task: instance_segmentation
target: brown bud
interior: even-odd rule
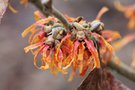
[[[76,18],[75,21],[76,22],[80,22],[83,18],[84,17],[80,16]]]
[[[53,28],[56,27],[62,27],[64,26],[60,23],[54,23]]]
[[[48,45],[53,45],[54,44],[54,40],[51,34],[50,36],[48,36],[47,40],[44,42]]]
[[[76,37],[80,40],[82,40],[86,37],[84,31],[79,31],[78,30],[77,35]]]
[[[93,32],[97,32],[97,33],[103,30],[104,30],[104,24],[98,20],[94,20],[91,24],[91,26],[90,30]]]
[[[44,31],[48,33],[51,32],[52,28],[52,26],[45,26],[44,29]]]

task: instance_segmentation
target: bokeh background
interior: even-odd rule
[[[4,16],[0,25],[0,90],[76,90],[76,89],[80,84],[85,77],[81,78],[79,77],[75,77],[72,82],[68,82],[63,78],[61,74],[58,74],[60,75],[54,77],[49,71],[41,71],[36,69],[33,64],[33,57],[31,53],[25,54],[23,49],[27,44],[27,39],[28,37],[24,39],[24,38],[21,37],[21,34],[25,28],[26,28],[33,23],[34,23],[33,13],[36,8],[32,5],[30,4],[26,7],[23,6],[19,4],[19,0],[11,0],[11,5],[15,7],[18,11],[17,15],[13,13],[9,10],[7,10]],[[124,15],[116,10],[115,9],[113,4],[114,0],[62,0],[54,0],[54,4],[57,9],[58,9],[63,13],[73,17],[82,16],[88,21],[90,21],[94,20],[99,10],[104,6],[108,6],[111,10],[105,14],[102,19],[106,26],[106,29],[110,29],[115,30],[120,32],[122,36],[126,35],[129,33],[135,32],[135,31],[129,31],[127,27],[127,23],[128,21],[129,20],[125,19]],[[130,66],[132,60],[131,55],[132,57],[132,50],[134,49],[135,43],[135,42],[132,42],[117,53],[121,60],[125,62]],[[133,90],[135,90],[135,83],[118,74],[114,71],[113,72],[113,73],[116,77],[118,79]],[[121,0],[121,2],[125,5],[130,5],[134,3],[135,5],[135,0]]]

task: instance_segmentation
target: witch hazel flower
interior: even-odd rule
[[[100,11],[100,12],[95,20],[91,22],[88,22],[84,21],[82,17],[73,18],[68,16],[65,16],[68,21],[71,25],[73,29],[67,30],[61,22],[56,18],[51,16],[46,18],[42,14],[37,11],[34,14],[36,22],[26,29],[24,31],[22,34],[22,37],[26,37],[27,33],[31,33],[28,41],[29,45],[30,46],[25,47],[24,49],[26,53],[30,51],[33,53],[34,57],[34,64],[38,69],[45,70],[49,69],[55,76],[58,72],[60,72],[65,75],[66,74],[68,74],[68,69],[70,68],[72,69],[70,74],[69,81],[71,81],[75,75],[84,76],[87,71],[90,68],[92,70],[95,68],[99,68],[101,67],[101,63],[103,63],[107,62],[110,58],[104,58],[104,57],[108,52],[111,58],[111,56],[113,52],[113,49],[109,42],[115,39],[112,38],[107,36],[107,33],[112,33],[110,34],[116,36],[116,33],[108,31],[106,34],[104,31],[104,25],[100,20],[101,15],[108,9],[104,8]],[[40,63],[37,63],[37,58],[40,57]]]

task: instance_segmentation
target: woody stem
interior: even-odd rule
[[[112,61],[108,62],[108,66],[116,71],[122,75],[135,82],[135,70],[129,67],[128,65],[121,61],[120,64],[116,64],[114,60],[110,60]]]
[[[54,7],[52,5],[52,0],[47,0],[49,1],[46,0],[46,2],[41,2],[41,0],[30,0],[30,2],[36,6],[46,17],[54,15],[52,16],[54,16],[60,20],[68,31],[69,30],[73,27],[71,25],[60,11],[59,11]]]

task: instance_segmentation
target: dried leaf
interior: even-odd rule
[[[132,55],[132,59],[133,59],[131,63],[131,65],[134,69],[135,67],[135,50],[134,48]]]
[[[0,0],[0,22],[7,8],[8,4],[8,0]]]
[[[105,68],[103,69],[95,69],[92,71],[90,73],[87,77],[77,89],[78,90],[132,90],[130,89],[119,81],[115,79],[113,75]]]

